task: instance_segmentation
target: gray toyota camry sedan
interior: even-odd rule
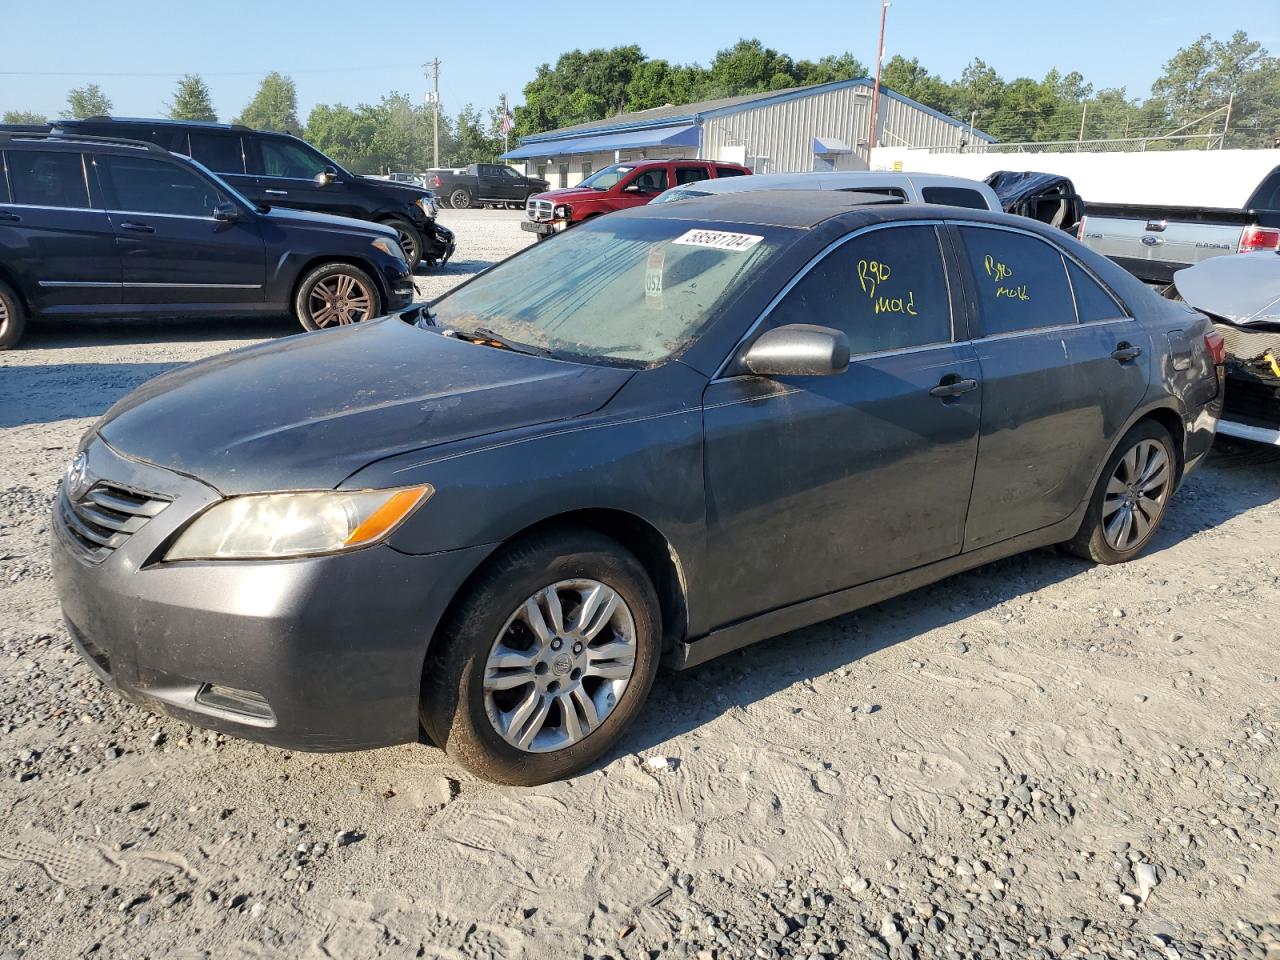
[[[56,498],[53,564],[70,635],[104,681],[126,696],[195,724],[289,748],[346,751],[429,738],[482,777],[524,785],[570,775],[599,759],[639,716],[662,657],[679,669],[1017,552],[1055,543],[1102,564],[1130,560],[1150,542],[1180,482],[1211,446],[1220,394],[1221,339],[1202,315],[1163,298],[1066,235],[1025,219],[968,209],[867,203],[844,194],[793,192],[740,194],[637,209],[602,217],[510,258],[421,310],[236,351],[164,374],[122,399],[85,436]]]

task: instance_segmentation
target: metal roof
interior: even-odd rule
[[[556,151],[556,155],[564,155],[661,146],[685,146],[698,147],[698,130],[692,123],[675,126],[606,133],[589,136],[579,136],[561,144]],[[547,153],[545,145],[541,142],[522,143],[522,145],[502,155],[502,159],[515,160],[541,156]]]
[[[584,135],[628,131],[701,122],[704,118],[728,115],[765,105],[819,95],[827,92],[855,86],[873,87],[873,82],[865,77],[762,92],[681,105],[671,105],[628,113],[519,138],[521,146],[575,139]],[[881,85],[881,93],[959,128],[968,129],[968,125],[889,89]],[[994,137],[975,129],[972,136],[987,142],[994,142]]]

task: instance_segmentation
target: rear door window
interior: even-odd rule
[[[710,178],[710,173],[708,169],[704,167],[677,167],[675,171],[676,185],[682,185],[702,181]]]
[[[191,156],[212,171],[222,174],[245,174],[245,166],[240,137],[210,133],[202,133],[191,131],[190,136]]]
[[[1104,288],[1068,257],[1066,263],[1075,301],[1079,322],[1083,323],[1103,321],[1126,317],[1127,313]]]
[[[1033,236],[997,228],[959,227],[976,290],[982,335],[987,336],[1076,323],[1076,312],[1062,254],[1052,244]]]
[[[83,209],[90,207],[81,153],[76,152],[14,150],[7,153],[9,177],[14,203],[37,206]]]
[[[970,189],[956,187],[934,186],[925,186],[920,193],[925,203],[946,205],[976,209],[989,209],[988,203],[980,193]]]
[[[771,313],[771,326],[798,323],[816,324],[841,330],[848,336],[852,354],[867,354],[947,342],[952,339],[952,319],[947,280],[937,230],[929,224],[872,230],[856,237],[836,248],[804,275]]]

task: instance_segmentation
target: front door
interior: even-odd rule
[[[109,211],[122,267],[124,304],[189,306],[195,304],[261,305],[264,299],[265,261],[264,245],[255,222],[243,210],[241,219],[231,223],[213,219],[214,207],[231,201],[216,184],[179,163],[144,156],[102,155],[94,161],[110,205]]]
[[[1147,334],[1082,266],[1062,254],[1058,247],[1035,235],[994,226],[965,225],[956,228],[977,307],[978,335],[974,342],[982,374],[984,398],[980,449],[965,540],[966,550],[985,546],[1065,520],[1091,492],[1094,474],[1145,393],[1151,352]]]
[[[711,615],[717,625],[870,581],[959,553],[977,451],[981,396],[977,360],[953,330],[953,303],[937,227],[928,224],[864,230],[823,256],[774,307],[761,328],[802,322],[837,328],[848,334],[854,356],[847,372],[836,376],[777,378],[740,376],[712,381],[704,396],[708,549],[714,586]]]
[[[316,177],[335,168],[323,155],[303,143],[271,136],[245,138],[247,172],[255,178],[253,199],[271,206],[304,210],[342,216],[360,216],[351,194],[351,188],[341,172],[333,182],[322,184]]]
[[[12,197],[6,197],[4,184],[0,181],[0,246],[13,261],[10,266],[31,278],[37,301],[32,305],[37,313],[114,312],[120,302],[121,267],[110,222],[99,198],[90,195],[84,159],[79,151],[8,150],[0,174],[7,168]]]

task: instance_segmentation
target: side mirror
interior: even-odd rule
[[[739,360],[738,365],[744,371],[763,376],[828,376],[843,373],[849,366],[850,348],[847,336],[838,330],[822,326],[806,324],[789,324],[769,330],[756,339]]]
[[[314,179],[315,183],[320,187],[328,186],[334,183],[338,180],[337,170],[333,167],[327,167],[316,175]]]
[[[640,185],[636,183],[632,183],[623,188],[623,192],[630,193],[642,193]]]
[[[228,202],[223,202],[215,205],[212,211],[212,216],[215,221],[226,223],[232,223],[239,220],[241,214],[240,210],[234,203]]]

